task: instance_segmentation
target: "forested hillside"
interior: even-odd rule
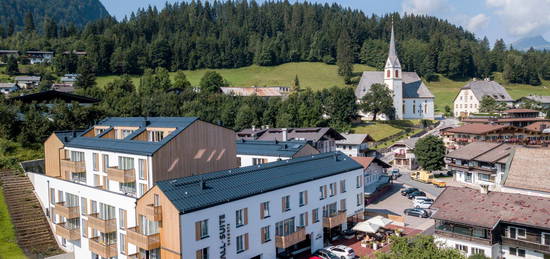
[[[42,31],[45,20],[48,22],[54,22],[60,25],[69,26],[72,24],[81,27],[85,25],[89,22],[109,15],[107,11],[99,0],[7,0],[2,0],[0,3],[0,24],[4,29],[4,33],[21,30],[25,29],[26,19],[28,23],[32,13],[33,23],[38,30]]]

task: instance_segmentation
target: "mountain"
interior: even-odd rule
[[[544,39],[540,34],[536,36],[523,38],[518,40],[511,45],[516,49],[521,50],[527,50],[532,47],[535,49],[539,50],[543,50],[545,49],[550,50],[550,42]]]
[[[0,25],[7,26],[9,22],[13,20],[16,30],[21,30],[24,25],[24,18],[30,11],[33,15],[35,26],[38,30],[42,30],[42,23],[45,17],[51,18],[59,25],[65,24],[66,25],[71,23],[77,26],[83,26],[89,22],[110,15],[99,0],[13,0],[0,0]]]

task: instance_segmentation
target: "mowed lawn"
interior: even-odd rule
[[[12,259],[27,258],[17,244],[15,235],[14,228],[11,222],[11,218],[9,214],[7,206],[4,199],[3,191],[0,190],[0,251],[0,259]]]
[[[393,126],[387,123],[379,122],[370,122],[363,125],[356,126],[352,128],[353,133],[362,134],[368,134],[372,137],[377,141],[385,138],[399,133],[403,131],[402,129]]]

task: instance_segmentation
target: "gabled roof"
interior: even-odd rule
[[[0,83],[0,88],[20,88],[16,85],[18,84],[12,83]]]
[[[314,127],[312,128],[287,128],[287,140],[307,140],[315,142],[325,139],[328,137],[332,138],[336,140],[341,140],[345,138],[335,130],[331,128],[325,127]],[[249,129],[245,129],[237,133],[238,138],[249,139],[254,139],[254,135],[256,136],[256,140],[272,140],[283,141],[283,128],[269,128],[271,129],[255,130]]]
[[[420,138],[418,137],[414,137],[412,138],[408,138],[400,140],[393,144],[392,147],[398,145],[404,145],[410,149],[414,149],[416,145],[416,144]]]
[[[541,132],[550,131],[550,121],[537,121],[539,122],[535,122],[523,128],[525,128],[525,129],[537,132]]]
[[[64,131],[56,131],[53,133],[62,143],[66,144],[71,141],[75,138],[81,135],[84,131],[85,130],[68,130]]]
[[[245,139],[239,139],[241,140],[236,140],[237,154],[242,155],[259,155],[263,156],[284,157],[290,158],[300,151],[305,147],[310,145],[305,141],[289,141],[285,142],[279,141],[244,140]]]
[[[493,98],[497,101],[505,102],[509,102],[514,101],[503,86],[498,83],[494,81],[482,80],[475,80],[477,81],[472,81],[467,84],[460,89],[463,90],[470,89],[478,101],[482,100],[484,96],[489,96]]]
[[[288,90],[285,91],[284,89],[289,89],[289,87],[258,87],[255,86],[251,87],[222,87],[220,88],[223,93],[227,95],[244,96],[249,96],[256,95],[262,97],[280,97],[284,96],[288,94]]]
[[[361,165],[340,152],[329,152],[320,154],[247,167],[238,168],[199,175],[157,182],[158,186],[181,214],[188,213],[272,191],[291,186],[363,168]]]
[[[40,81],[41,79],[41,77],[39,76],[18,76],[13,80],[18,81]]]
[[[518,99],[518,101],[524,98],[530,99],[530,100],[542,103],[543,104],[550,104],[550,96],[546,96],[532,95],[527,95],[529,96],[525,96]]]
[[[391,168],[392,166],[381,160],[377,158],[373,157],[352,157],[353,160],[362,165],[365,169],[369,167],[372,163],[375,163],[379,165],[384,168]]]
[[[44,91],[36,93],[18,96],[16,97],[10,98],[10,100],[17,101],[21,101],[24,103],[31,103],[36,101],[37,103],[48,102],[52,102],[57,100],[61,100],[66,103],[70,103],[74,101],[81,103],[96,103],[100,101],[96,99],[89,97],[54,90],[47,90],[49,91]]]
[[[403,98],[434,98],[434,96],[425,84],[421,80],[421,79],[416,72],[402,72],[403,90]],[[360,82],[355,90],[355,94],[358,99],[362,98],[370,89],[373,84],[384,84],[384,71],[364,71],[361,78]]]
[[[432,215],[433,219],[449,221],[473,226],[477,226],[492,229],[500,222],[505,222],[550,229],[550,199],[536,196],[510,193],[496,192],[491,192],[484,194],[477,190],[473,189],[448,186],[438,197],[431,208],[437,209],[436,213]]]
[[[199,119],[195,117],[111,117],[103,120],[96,124],[98,126],[108,126],[110,129],[116,126],[135,127],[140,128],[124,139],[116,139],[96,137],[86,137],[82,135],[75,138],[66,144],[67,147],[89,149],[116,152],[139,155],[152,155],[167,143],[193,123]],[[135,140],[131,139],[138,134],[144,131],[146,127],[163,128],[176,128],[173,132],[166,136],[160,142],[154,142]],[[90,128],[83,133],[94,129]]]
[[[375,141],[370,135],[366,134],[340,134],[346,139],[336,141],[337,144],[357,145],[361,145],[360,144],[372,141]]]
[[[510,144],[499,143],[479,142],[473,142],[461,148],[451,152],[445,156],[451,158],[463,160],[471,160],[490,163],[503,162],[509,155],[513,150],[514,146]]]
[[[447,132],[453,133],[472,134],[484,134],[496,131],[502,129],[507,128],[512,126],[501,125],[487,124],[482,124],[477,123],[473,124],[468,124],[448,130]]]
[[[550,192],[550,148],[518,147],[512,155],[508,169],[505,174],[504,179],[504,186],[508,187],[531,190],[546,192]]]

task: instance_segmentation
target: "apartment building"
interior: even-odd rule
[[[241,139],[236,141],[238,163],[241,167],[266,163],[294,158],[308,155],[319,154],[319,151],[313,147],[306,141],[286,141],[284,142],[275,140],[273,141],[247,140]]]
[[[137,218],[135,212],[136,200],[145,193],[158,181],[233,168],[237,167],[234,131],[193,118],[149,118],[136,117],[132,118],[106,118],[84,132],[56,132],[45,141],[45,173],[26,172],[35,188],[35,192],[45,211],[51,220],[55,235],[64,249],[75,252],[75,258],[123,258],[139,252],[134,247],[127,247],[127,239],[131,237],[132,233],[128,226],[135,226]],[[154,225],[150,225],[145,231],[154,231]],[[158,258],[158,254],[151,253],[149,258]]]
[[[468,256],[475,254],[482,254],[490,258],[497,259],[504,258],[508,259],[531,258],[543,259],[550,257],[550,215],[547,210],[550,206],[550,199],[541,197],[514,193],[495,192],[483,193],[474,189],[454,187],[447,187],[436,200],[432,206],[436,211],[432,216],[436,223],[434,236],[437,242],[443,246],[458,249]]]
[[[467,118],[463,118],[461,122],[470,123],[479,123],[488,124],[503,125],[519,127],[525,127],[534,123],[539,122],[546,122],[550,121],[544,117],[542,113],[536,110],[528,109],[522,109],[517,108],[513,109],[510,109],[500,112],[500,114],[495,116],[471,116]]]
[[[370,135],[366,134],[341,134],[346,139],[336,141],[336,149],[349,156],[358,157],[364,157],[369,155],[369,147],[371,143],[375,141]]]
[[[363,170],[362,166],[340,152],[331,152],[240,168],[158,182],[156,186],[150,190],[137,201],[137,209],[138,225],[134,228],[139,234],[128,238],[129,248],[138,247],[142,256],[160,253],[162,258],[276,258],[283,255],[288,256],[307,250],[315,251],[320,248],[338,232],[352,226],[347,222],[356,222],[362,219],[363,207]],[[155,226],[155,230],[149,233],[140,231],[145,226]]]
[[[498,102],[505,104],[507,106],[512,106],[514,101],[503,86],[496,82],[487,79],[485,80],[474,80],[475,81],[470,82],[461,88],[454,100],[454,113],[455,117],[465,117],[479,112],[480,103],[484,97],[488,96],[494,99]]]

